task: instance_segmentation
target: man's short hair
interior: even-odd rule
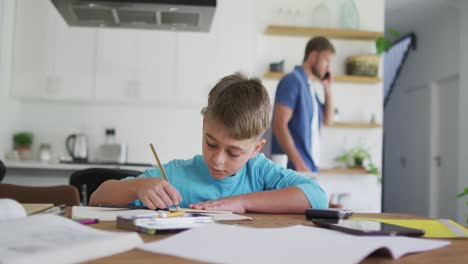
[[[222,78],[211,90],[208,97],[208,105],[202,109],[202,113],[206,119],[215,120],[222,123],[230,132],[231,136],[236,139],[248,139],[261,137],[269,125],[270,121],[271,106],[269,97],[265,88],[259,79],[255,78],[249,78],[239,72]]]
[[[303,61],[306,61],[310,53],[314,51],[320,52],[325,51],[327,50],[333,52],[331,53],[335,53],[335,49],[332,43],[326,38],[322,36],[318,36],[318,37],[311,38],[308,42],[305,49],[304,57]]]

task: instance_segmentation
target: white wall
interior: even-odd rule
[[[466,56],[466,43],[460,42],[460,30],[463,31],[463,24],[460,20],[462,12],[452,2],[444,2],[445,4],[431,10],[414,8],[403,9],[386,15],[386,28],[395,28],[403,34],[415,31],[417,38],[417,50],[411,51],[407,60],[403,66],[401,74],[385,111],[385,171],[384,194],[384,210],[392,212],[400,212],[417,213],[429,215],[430,207],[430,190],[434,189],[430,182],[433,159],[431,152],[431,148],[425,145],[420,146],[420,155],[424,155],[424,158],[414,157],[419,161],[414,165],[415,171],[407,176],[402,168],[400,157],[404,155],[402,151],[408,143],[406,140],[413,135],[419,139],[423,138],[428,145],[437,131],[431,129],[432,102],[429,98],[423,103],[418,104],[407,101],[411,90],[425,89],[424,96],[431,94],[432,83],[457,75],[463,76],[463,56]],[[425,110],[415,119],[409,120],[409,114],[419,109]],[[455,155],[447,159],[457,159],[461,167],[467,160]],[[460,113],[467,113],[462,111],[464,102],[462,94],[460,99]],[[454,180],[467,177],[461,172]],[[463,146],[464,136],[459,137],[460,142],[459,146]],[[466,128],[466,120],[460,120],[460,124]],[[460,90],[463,95],[463,90],[464,85],[460,81]],[[459,214],[456,220],[463,221]],[[425,193],[417,192],[421,189],[425,189]],[[467,131],[460,130],[460,135]],[[444,181],[450,177],[443,177]],[[462,119],[465,114],[460,114]],[[409,184],[412,188],[406,188]],[[410,158],[406,157],[408,163]],[[462,168],[458,171],[463,172]]]
[[[7,13],[6,24],[2,32],[5,37],[3,44],[0,95],[0,121],[4,121],[0,127],[0,158],[11,149],[11,136],[14,131],[31,130],[35,136],[35,150],[39,143],[50,143],[56,156],[65,154],[64,141],[67,135],[74,132],[84,132],[90,137],[91,157],[96,146],[104,140],[104,128],[115,127],[118,139],[126,140],[129,145],[129,160],[136,162],[153,162],[147,146],[149,142],[154,143],[157,147],[163,162],[176,158],[188,158],[201,152],[201,131],[202,121],[200,110],[204,105],[205,96],[196,93],[185,95],[184,99],[176,103],[168,102],[164,105],[149,105],[44,101],[19,99],[11,96],[10,70],[13,29],[13,18],[11,13]],[[313,9],[321,3],[326,3],[330,11],[330,26],[337,28],[340,8],[344,1],[300,0],[273,0],[241,1],[219,0],[211,33],[198,35],[191,33],[177,33],[177,44],[193,44],[193,50],[178,51],[176,55],[177,63],[183,69],[177,72],[177,85],[190,86],[194,80],[205,85],[205,91],[226,73],[207,71],[202,74],[194,74],[191,69],[204,67],[206,57],[216,57],[215,63],[220,65],[237,62],[236,57],[246,58],[238,67],[232,67],[232,72],[242,69],[253,75],[262,76],[268,69],[268,64],[281,58],[286,59],[286,71],[291,70],[294,65],[301,63],[307,37],[272,37],[263,34],[267,24],[286,24],[300,26],[314,26]],[[336,83],[334,87],[335,101],[340,110],[343,121],[368,122],[374,113],[378,122],[382,122],[382,84],[363,85]],[[333,159],[346,149],[362,143],[369,148],[379,168],[381,163],[381,129],[371,130],[362,130],[324,129],[322,144],[324,167],[335,166]],[[384,25],[384,1],[362,0],[356,2],[359,11],[362,30],[383,31]],[[357,190],[364,200],[369,196],[373,206],[363,201],[355,207],[376,212],[380,211],[380,184],[375,178],[367,175],[362,183],[354,176],[349,176],[347,182],[352,185],[340,185],[343,190],[361,185],[362,190]],[[344,57],[358,53],[372,53],[374,49],[374,41],[332,40],[339,53],[332,66],[333,70],[336,74],[344,74]],[[272,99],[278,81],[264,80]],[[225,43],[232,38],[233,33],[237,33],[230,46]],[[230,61],[224,61],[223,53],[228,53]],[[236,49],[240,42],[242,49]],[[11,4],[14,0],[5,0]],[[193,101],[185,100],[193,97]],[[282,13],[278,13],[281,7]]]
[[[381,83],[369,84],[334,83],[333,87],[334,101],[336,106],[340,111],[341,122],[369,122],[374,113],[378,123],[382,123],[383,115],[383,88]],[[286,1],[277,1],[262,0],[257,2],[257,9],[259,13],[259,31],[264,32],[266,24],[271,24],[305,26],[319,26],[314,24],[315,18],[313,14],[314,8],[324,2],[330,11],[330,27],[339,27],[340,8],[344,1],[312,1],[308,0]],[[382,129],[346,129],[324,128],[321,133],[321,168],[328,168],[340,166],[334,159],[351,148],[361,145],[369,150],[377,167],[381,168],[382,160]],[[328,194],[352,193],[343,203],[343,205],[356,211],[381,212],[381,185],[376,176],[370,175],[320,175],[318,179]],[[294,66],[302,63],[304,49],[309,37],[272,36],[259,34],[257,44],[258,50],[256,68],[256,73],[260,76],[267,71],[269,63],[285,59],[285,72],[291,71]],[[346,57],[351,55],[375,53],[375,43],[371,41],[345,40],[331,39],[337,51],[331,67],[335,75],[343,75],[345,70],[344,63]],[[360,17],[360,29],[372,31],[384,31],[384,1],[361,0],[356,2]],[[268,90],[273,101],[278,81],[265,79],[264,83]],[[318,89],[319,93],[324,93],[318,83],[314,83]]]
[[[9,78],[2,78],[3,85],[0,87],[2,96],[0,108],[2,113],[9,113],[2,116],[6,120],[0,143],[0,157],[12,148],[11,137],[12,133],[24,130],[33,132],[35,137],[33,148],[37,150],[39,143],[50,143],[56,158],[66,154],[64,143],[67,134],[82,132],[88,135],[90,142],[90,159],[94,157],[96,147],[104,141],[104,132],[106,127],[115,127],[118,140],[126,141],[129,146],[129,161],[138,162],[154,162],[148,148],[148,143],[153,142],[157,147],[163,162],[176,158],[189,158],[201,152],[201,131],[202,121],[200,110],[205,105],[206,95],[212,85],[225,75],[241,70],[251,73],[255,62],[256,47],[255,30],[243,26],[255,23],[255,10],[251,1],[218,1],[218,5],[210,33],[177,33],[177,47],[193,45],[193,50],[189,52],[179,49],[176,58],[178,66],[176,85],[190,87],[194,79],[204,83],[206,87],[193,87],[194,90],[204,89],[205,94],[196,93],[180,96],[184,99],[162,105],[148,105],[109,103],[82,103],[19,99],[11,96],[10,72],[13,29],[13,19],[11,10],[6,14],[9,25],[3,31],[5,45],[2,74]],[[246,59],[225,72],[206,70],[203,75],[194,73],[193,69],[203,69],[206,58],[215,58],[218,64],[224,66],[234,63],[223,59],[237,57]],[[242,14],[242,21],[239,21],[239,14]],[[194,101],[188,101],[184,98],[192,98]],[[230,37],[237,37],[229,42]],[[6,1],[11,5],[13,1]],[[191,43],[186,42],[197,39]]]
[[[374,113],[377,122],[382,123],[383,115],[382,105],[383,107],[382,83],[366,84],[334,83],[333,88],[335,106],[340,110],[340,119],[344,122],[369,122]],[[330,11],[330,27],[339,27],[340,8],[344,1],[310,1],[302,0],[292,1],[278,0],[274,1],[264,0],[257,1],[260,21],[259,30],[263,33],[267,24],[306,26],[314,26],[314,8],[324,2]],[[330,129],[326,128],[322,130],[321,147],[321,167],[326,168],[338,166],[334,159],[345,151],[358,145],[362,145],[368,148],[377,166],[381,168],[382,138],[382,130]],[[266,71],[269,63],[285,59],[285,72],[291,71],[295,65],[301,65],[304,50],[309,37],[294,37],[259,35],[257,44],[258,48],[256,72],[260,75]],[[331,66],[333,73],[337,75],[343,75],[345,70],[344,62],[347,56],[374,53],[376,44],[372,41],[345,40],[331,39],[337,51]],[[360,29],[372,31],[384,31],[384,5],[383,1],[360,0],[355,2],[360,13]],[[273,99],[278,81],[265,79],[264,83]],[[318,83],[314,83],[315,87],[319,87]],[[318,93],[323,93],[320,87]]]
[[[465,48],[468,47],[468,1],[459,1],[458,4],[460,15],[460,39],[459,52],[460,74],[460,79],[459,114],[459,144],[460,148],[459,161],[459,172],[458,185],[460,193],[465,187],[468,187],[468,178],[467,174],[468,170],[468,146],[468,122],[468,99],[468,53]],[[468,208],[466,204],[467,197],[464,198],[458,201],[458,218],[461,223],[468,218]]]
[[[11,134],[16,131],[27,130],[34,132],[36,150],[39,143],[50,143],[56,156],[66,154],[63,142],[68,133],[83,132],[89,135],[92,159],[93,150],[104,138],[104,129],[111,126],[117,128],[117,139],[125,139],[129,145],[129,160],[137,162],[152,162],[147,149],[148,142],[153,142],[160,150],[162,159],[166,161],[175,158],[188,158],[201,151],[200,145],[201,131],[201,116],[199,112],[203,104],[200,99],[193,103],[179,104],[172,106],[147,106],[111,104],[55,102],[45,101],[31,101],[9,97],[10,83],[8,78],[1,78],[4,83],[0,89],[4,102],[0,107],[8,124],[1,135],[0,146],[0,155],[11,149]],[[293,65],[300,63],[305,43],[309,38],[304,38],[299,42],[289,38],[263,36],[266,23],[277,24],[310,25],[312,10],[322,1],[275,1],[259,0],[254,2],[246,1],[219,1],[210,35],[200,35],[200,37],[216,43],[216,38],[226,38],[232,30],[245,30],[244,39],[252,49],[242,51],[213,46],[207,47],[199,47],[190,54],[178,54],[180,62],[189,64],[184,71],[177,73],[177,82],[189,85],[192,78],[204,78],[208,88],[222,76],[208,73],[203,77],[191,75],[189,67],[203,67],[203,56],[217,56],[223,52],[235,53],[239,52],[248,53],[251,59],[242,69],[260,76],[266,71],[268,63],[276,58],[277,46],[290,49],[284,54],[287,58],[287,70],[292,69]],[[343,118],[350,121],[368,121],[374,111],[378,120],[382,120],[380,84],[366,86],[361,89],[351,88],[344,84],[335,86],[336,94],[342,93],[346,96],[335,97]],[[383,1],[357,1],[362,29],[378,31],[383,30]],[[335,61],[334,70],[337,74],[343,73],[343,60],[346,55],[372,50],[373,42],[363,42],[355,41],[356,45],[349,45],[349,42],[337,40],[335,43],[340,55]],[[365,141],[376,155],[376,162],[380,164],[380,134],[374,134],[369,142],[350,132],[351,139],[345,141],[354,142],[358,140]],[[5,64],[2,73],[9,75],[10,62],[7,57],[11,54],[11,25],[3,31],[7,47],[4,47]],[[337,26],[341,1],[326,3],[331,11],[332,26]],[[276,12],[281,7],[285,10],[289,8],[301,12],[293,22],[286,13],[281,17]],[[325,137],[323,141],[329,148],[331,157],[344,150],[336,144]],[[255,25],[250,29],[240,29],[235,26],[240,16],[245,23]],[[178,41],[183,41],[189,33],[178,33]],[[266,81],[266,85],[274,90],[277,84]],[[330,131],[330,134],[342,132]],[[231,69],[237,71],[240,67]],[[354,104],[359,100],[360,104]]]

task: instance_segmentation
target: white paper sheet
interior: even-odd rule
[[[72,218],[97,218],[101,221],[116,221],[118,215],[134,216],[135,215],[156,215],[159,213],[153,210],[135,209],[130,209],[132,210],[117,208],[97,207],[72,206]],[[216,221],[225,220],[252,220],[252,218],[244,216],[231,213],[221,213],[202,213],[205,215],[211,216]]]
[[[26,212],[24,208],[21,204],[14,200],[10,199],[0,199],[0,221],[5,220],[12,219],[16,219],[26,217]]]
[[[358,263],[370,254],[380,248],[388,248],[394,258],[398,258],[404,254],[425,251],[443,247],[451,243],[447,241],[411,238],[403,237],[366,237],[354,236],[327,229],[300,225],[283,228],[253,228],[234,225],[213,224],[195,228],[162,240],[142,245],[137,248],[151,252],[172,255],[206,262],[225,263]]]
[[[133,249],[138,245],[144,242],[136,232],[126,233],[122,233],[103,231],[82,225],[63,217],[49,214],[43,215],[36,215],[19,219],[2,221],[0,225],[0,263],[8,264],[9,263],[73,263],[80,262],[110,255]]]

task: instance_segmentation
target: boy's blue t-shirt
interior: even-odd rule
[[[258,154],[257,156],[249,160],[246,164],[239,172],[232,176],[219,180],[212,177],[209,172],[205,162],[201,155],[197,155],[193,158],[188,160],[175,160],[163,165],[169,181],[179,192],[183,200],[180,206],[185,208],[192,204],[215,199],[261,191],[282,189],[287,187],[296,186],[303,191],[313,208],[328,208],[328,201],[325,193],[315,180],[303,176],[292,170],[283,168],[277,164],[268,159],[262,154]],[[147,169],[143,174],[141,174],[138,178],[162,177],[158,168]],[[140,200],[136,200],[132,203],[139,206],[143,205]],[[136,177],[128,177],[122,180],[128,180]]]

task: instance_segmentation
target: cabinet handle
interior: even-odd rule
[[[60,78],[56,76],[47,76],[46,81],[45,91],[45,95],[50,96],[56,96],[60,95],[61,88],[60,85]]]
[[[141,84],[139,80],[129,80],[127,81],[126,94],[127,96],[133,98],[139,98],[140,96],[140,88]]]

